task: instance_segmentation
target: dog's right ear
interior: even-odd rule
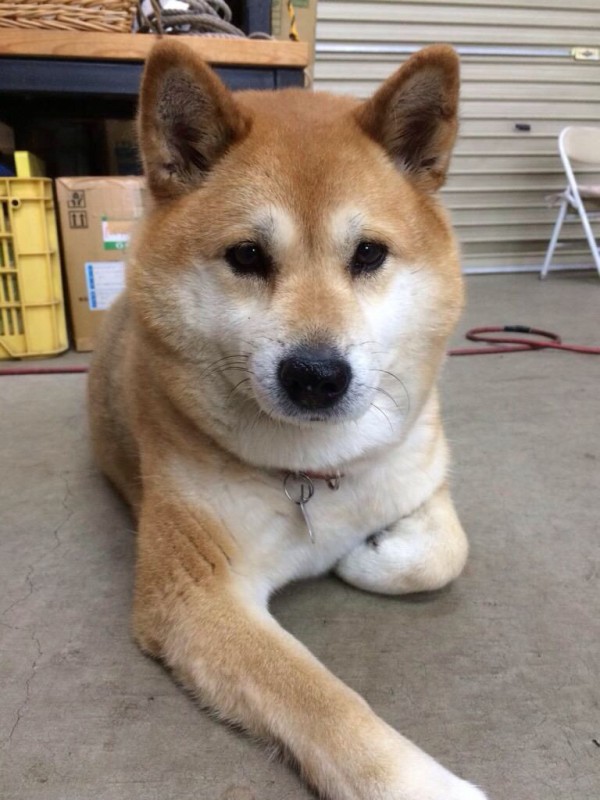
[[[244,137],[249,128],[249,120],[245,118],[230,92],[211,69],[189,48],[177,42],[167,41],[154,45],[147,62],[142,81],[138,119],[138,133],[145,172],[150,190],[157,199],[170,199],[186,193],[199,186],[209,170],[233,143]]]

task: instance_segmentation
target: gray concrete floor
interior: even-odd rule
[[[450,590],[417,599],[382,598],[358,592],[331,578],[291,587],[274,601],[276,616],[339,676],[365,696],[378,713],[449,766],[487,789],[492,800],[595,800],[600,796],[600,398],[600,358],[553,352],[450,359],[442,379],[447,425],[454,452],[454,493],[473,545],[466,573]],[[0,640],[0,798],[11,800],[301,800],[311,795],[284,765],[268,760],[261,747],[207,717],[174,685],[160,666],[140,654],[130,639],[129,620],[134,542],[130,517],[92,465],[86,434],[83,375],[0,378],[0,518]],[[578,343],[600,343],[600,281],[588,273],[552,276],[542,285],[531,275],[468,278],[469,306],[461,325],[523,323],[549,328]]]

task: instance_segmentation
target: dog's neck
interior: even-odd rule
[[[288,473],[302,473],[315,480],[328,482],[355,471],[356,466],[380,459],[383,453],[401,446],[415,436],[428,438],[428,429],[432,420],[437,418],[438,408],[437,393],[433,390],[420,408],[414,402],[412,410],[414,416],[395,419],[393,426],[377,414],[369,413],[358,419],[330,425],[326,424],[302,427],[277,423],[265,415],[257,418],[255,411],[250,410],[246,416],[241,408],[239,415],[229,418],[230,426],[221,429],[224,433],[222,444],[244,462],[271,472]]]

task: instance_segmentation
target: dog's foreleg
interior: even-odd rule
[[[233,542],[214,520],[189,509],[164,487],[159,496],[145,493],[138,544],[134,623],[136,636],[143,649],[162,659],[194,694],[225,718],[258,735],[281,743],[296,761],[307,781],[329,800],[486,800],[479,790],[459,779],[378,718],[362,698],[333,676],[296,640],[283,630],[243,584]]]
[[[373,534],[341,560],[336,567],[336,573],[347,582],[360,588],[378,593],[399,594],[439,589],[457,577],[464,567],[468,553],[468,542],[453,505],[447,486],[442,486],[423,505],[410,515],[401,519],[389,529]]]

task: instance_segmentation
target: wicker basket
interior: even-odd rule
[[[130,32],[136,5],[135,0],[62,0],[62,2],[44,2],[33,0],[0,0],[0,27],[14,28],[93,31],[112,32]]]

